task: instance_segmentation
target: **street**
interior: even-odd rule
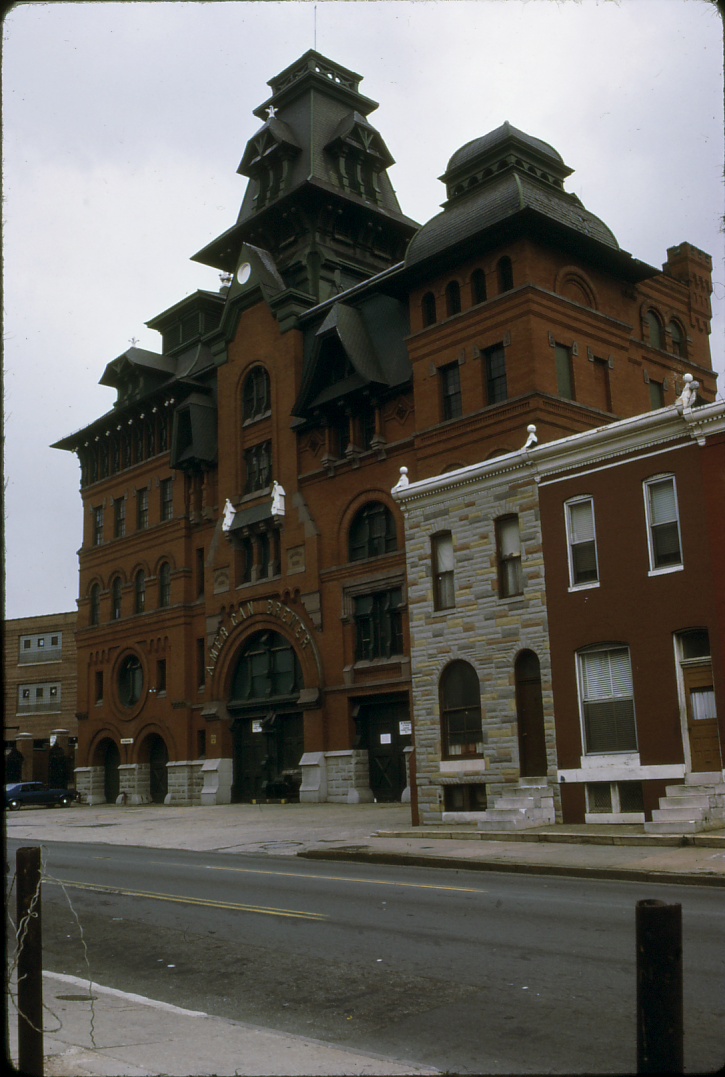
[[[722,1030],[725,1013],[725,910],[719,890],[423,868],[316,862],[298,859],[46,842],[44,848],[43,921],[44,967],[185,1007],[460,1073],[633,1072],[636,1060],[635,905],[643,897],[680,903],[684,911],[685,1070],[703,1072],[723,1065]],[[18,842],[10,840],[7,855],[12,870]]]

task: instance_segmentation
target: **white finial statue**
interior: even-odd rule
[[[223,532],[228,532],[231,528],[234,518],[236,514],[236,510],[229,499],[226,499],[224,510],[222,528]]]
[[[693,379],[693,375],[686,373],[684,376],[684,385],[681,394],[675,401],[676,405],[680,405],[684,408],[690,408],[694,406],[697,396],[697,392],[699,388],[699,383]]]
[[[534,447],[538,444],[538,438],[536,432],[536,426],[533,424],[528,424],[527,429],[528,437],[522,449],[525,451]]]
[[[403,489],[409,485],[408,472],[408,468],[404,466],[401,466],[400,471],[400,477],[396,485],[393,487],[391,492],[394,492]]]
[[[285,506],[286,494],[284,489],[278,481],[274,479],[272,490],[272,516],[285,516]]]

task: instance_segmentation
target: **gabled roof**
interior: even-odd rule
[[[175,373],[175,361],[169,357],[143,349],[131,347],[107,365],[99,383],[108,386],[118,389],[123,383],[129,372],[135,370],[144,370],[159,374],[171,376]]]

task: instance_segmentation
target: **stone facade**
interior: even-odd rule
[[[445,786],[485,784],[488,805],[520,780],[520,742],[517,715],[515,668],[517,656],[524,650],[533,652],[539,659],[546,749],[546,782],[556,782],[556,749],[543,557],[536,482],[528,472],[525,452],[401,489],[399,496],[405,518],[410,628],[414,670],[413,690],[418,809],[422,824],[483,820],[486,811],[445,811]],[[484,751],[481,758],[444,759],[439,688],[442,671],[454,660],[462,660],[474,667],[480,683]],[[521,594],[501,597],[495,521],[508,515],[518,518],[521,552]],[[434,609],[431,549],[432,536],[449,530],[453,540],[455,605],[448,609]]]

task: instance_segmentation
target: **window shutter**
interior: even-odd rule
[[[569,506],[571,543],[591,542],[595,539],[594,528],[593,505],[591,501],[583,501]]]
[[[655,525],[673,522],[677,519],[677,515],[674,482],[671,478],[663,481],[649,484],[650,507],[652,524]]]
[[[632,696],[632,680],[631,667],[628,650],[622,649],[610,652],[609,657],[611,666],[612,694],[618,697]]]

